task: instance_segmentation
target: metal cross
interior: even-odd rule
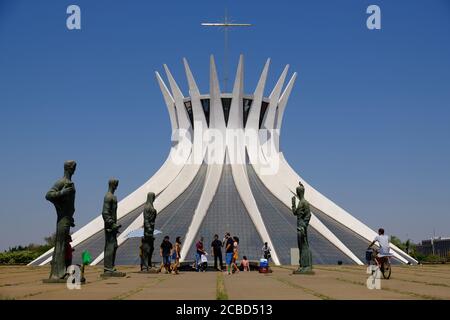
[[[227,9],[226,11],[225,9],[225,15],[224,20],[223,22],[211,23],[201,23],[202,26],[223,27],[224,29],[224,91],[225,93],[227,89],[228,75],[228,28],[233,27],[247,27],[251,26],[251,24],[243,23],[232,23],[228,21]]]

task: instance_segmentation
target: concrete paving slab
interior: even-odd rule
[[[293,266],[273,267],[274,272],[270,274],[260,274],[256,272],[249,272],[230,275],[210,271],[205,273],[183,272],[178,275],[164,274],[138,274],[139,266],[119,266],[117,270],[128,273],[126,277],[103,279],[99,276],[103,271],[102,266],[90,266],[86,268],[87,283],[78,290],[68,290],[65,284],[43,284],[41,279],[48,278],[49,267],[0,266],[0,299],[38,299],[47,300],[68,299],[72,300],[83,299],[93,300],[116,299],[166,299],[175,300],[216,299],[219,291],[230,299],[242,300],[253,299],[261,300],[290,299],[298,300],[309,299],[388,299],[450,299],[450,265],[424,266],[393,266],[392,279],[381,281],[381,290],[369,290],[366,286],[367,275],[365,266],[321,266],[315,266],[315,275],[310,276],[300,275],[292,275]]]

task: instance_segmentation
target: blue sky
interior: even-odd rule
[[[266,93],[271,90],[284,66],[289,63],[299,76],[286,111],[281,138],[281,146],[290,164],[311,184],[374,229],[384,225],[388,233],[418,241],[433,235],[450,235],[450,2],[445,0],[423,1],[342,1],[210,1],[126,1],[48,0],[42,1],[0,0],[0,251],[17,244],[39,243],[55,229],[55,214],[51,204],[44,199],[45,192],[62,173],[62,162],[67,159],[77,159],[78,170],[74,178],[77,187],[76,222],[78,228],[99,214],[108,179],[113,176],[121,180],[117,194],[120,200],[148,179],[165,160],[170,146],[170,124],[166,108],[154,77],[154,70],[162,71],[162,64],[167,63],[187,95],[181,58],[187,57],[203,93],[208,90],[208,58],[212,52],[222,73],[223,34],[220,30],[201,27],[200,22],[222,20],[226,6],[232,21],[253,23],[254,27],[230,31],[230,79],[234,75],[239,53],[245,54],[245,92],[252,93],[265,59],[273,58]],[[70,31],[66,28],[66,7],[71,4],[80,5],[82,15],[82,30]],[[366,7],[374,3],[381,7],[382,30],[369,31],[366,27]]]

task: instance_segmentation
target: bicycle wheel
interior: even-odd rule
[[[381,266],[381,270],[384,279],[389,279],[391,275],[391,265],[389,259],[386,259]]]

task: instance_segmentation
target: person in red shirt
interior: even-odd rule
[[[202,236],[199,241],[196,244],[196,271],[198,272],[200,271],[201,263],[201,256],[207,253],[205,252],[203,243],[204,239]]]
[[[72,248],[70,242],[71,244],[72,240],[71,235],[68,235],[66,239],[65,254],[65,262],[66,270],[72,264],[73,251],[76,250]]]

